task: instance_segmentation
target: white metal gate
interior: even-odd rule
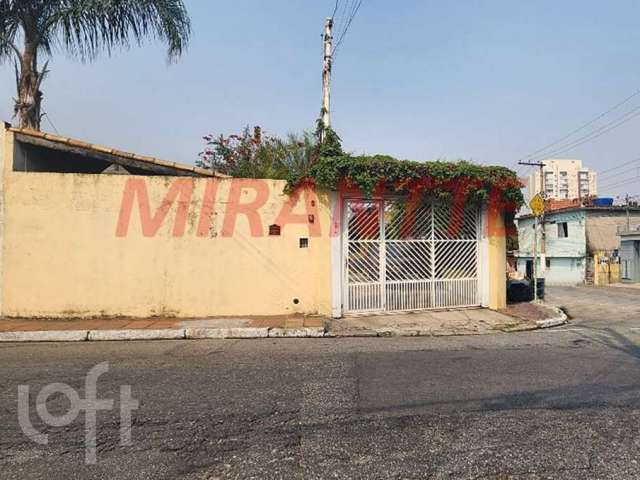
[[[450,203],[425,201],[415,206],[402,199],[367,200],[344,200],[344,249],[343,294],[346,313],[407,311],[475,306],[481,304],[478,289],[479,267],[479,212],[477,208],[468,206],[453,208]]]

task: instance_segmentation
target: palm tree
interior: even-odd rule
[[[186,48],[190,35],[190,22],[183,0],[0,0],[0,61],[14,59],[17,89],[14,111],[22,128],[40,130],[42,94],[40,87],[48,72],[48,60],[39,70],[39,60],[43,57],[49,57],[55,51],[63,51],[84,61],[92,61],[100,52],[105,51],[109,54],[117,47],[129,47],[131,43],[138,45],[148,37],[167,43],[169,60],[176,60]]]

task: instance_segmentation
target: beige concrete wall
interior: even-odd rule
[[[13,135],[0,129],[0,158],[4,159],[0,212],[0,274],[1,280],[0,309],[1,315],[30,317],[157,316],[191,317],[305,314],[331,315],[331,206],[328,194],[319,193],[312,204],[301,199],[292,211],[301,223],[284,225],[281,236],[268,236],[269,224],[282,223],[281,215],[290,198],[283,193],[284,182],[272,180],[251,181],[243,186],[243,180],[216,180],[176,177],[154,177],[12,172]],[[497,224],[488,236],[489,307],[496,309],[506,307],[506,242],[503,218],[499,216]],[[230,200],[233,184],[241,205],[256,201],[256,188],[267,192],[253,232],[246,216],[240,213],[232,234],[224,227],[230,213],[237,210],[237,203]],[[298,242],[309,237],[309,248],[301,249]],[[148,212],[138,202],[148,196]],[[128,202],[131,207],[130,216],[121,207]],[[314,214],[314,224],[309,224],[308,213]],[[208,200],[215,200],[208,212]]]
[[[631,225],[640,222],[640,212],[636,209],[631,209],[628,215],[624,210],[617,211],[595,210],[586,212],[586,236],[588,252],[593,255],[599,255],[600,257],[611,256],[614,250],[620,250],[620,238],[618,235],[619,230],[626,228],[628,221]]]
[[[506,308],[507,304],[506,287],[507,260],[506,249],[506,233],[505,229],[504,214],[494,214],[492,219],[488,221],[493,225],[489,228],[488,237],[489,297],[489,308],[496,310]]]
[[[327,195],[319,195],[316,205],[321,237],[310,237],[309,225],[285,225],[280,236],[268,236],[268,226],[274,222],[288,198],[283,192],[284,181],[263,180],[269,193],[264,207],[259,208],[262,236],[252,236],[246,217],[240,214],[232,236],[222,236],[225,214],[230,208],[228,201],[232,180],[219,180],[211,228],[206,228],[204,236],[198,236],[207,179],[13,172],[5,165],[4,197],[5,212],[3,237],[2,314],[8,316],[128,316],[141,317],[159,315],[186,317],[330,313],[330,208]],[[134,202],[127,234],[117,230],[126,184],[132,179],[144,183],[148,192],[151,215],[155,212],[174,182],[186,182],[194,187],[191,199],[182,198],[169,209],[165,221],[154,236],[144,236],[138,204]],[[175,235],[175,221],[180,208],[186,211],[184,235]],[[249,203],[257,196],[253,188],[242,189],[242,203]],[[309,249],[298,248],[300,237],[309,237]],[[302,199],[293,213],[307,213]]]
[[[4,186],[5,172],[10,166],[13,159],[13,136],[7,134],[6,128],[7,124],[0,124],[0,317],[3,311],[4,273],[3,267],[4,261],[4,243],[5,229],[4,220],[5,198],[5,188]]]

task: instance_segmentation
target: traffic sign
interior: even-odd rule
[[[543,198],[540,194],[536,194],[531,200],[529,204],[529,206],[531,209],[534,215],[537,217],[541,216],[544,212],[545,207]]]

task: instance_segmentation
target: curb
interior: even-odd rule
[[[389,327],[387,328],[379,328],[374,330],[378,337],[407,337],[428,336],[432,335],[421,335],[420,331],[416,329],[406,328],[408,329],[398,328]]]
[[[268,334],[268,338],[320,338],[325,336],[325,329],[321,327],[304,327],[302,328],[285,329],[283,328],[273,328],[269,329]]]
[[[543,329],[550,328],[563,325],[567,323],[568,317],[565,312],[561,309],[557,307],[551,307],[559,316],[550,319],[540,320],[536,322],[538,329]]]
[[[287,329],[283,328],[250,328],[200,328],[145,330],[102,330],[42,331],[0,332],[0,343],[72,342],[134,341],[175,340],[238,339],[293,338],[355,338],[414,337],[443,336],[434,333],[411,329],[394,328],[362,329],[355,329],[339,331],[328,331],[321,327],[307,327]],[[556,307],[550,307],[558,313],[557,317],[538,321],[534,324],[517,326],[513,328],[501,331],[511,333],[550,328],[567,324],[568,316],[560,309]],[[456,336],[456,333],[447,333],[446,336]]]
[[[510,327],[504,327],[497,330],[506,333],[517,333],[537,330],[542,328],[536,324],[517,324]]]
[[[325,335],[325,337],[332,338],[362,338],[367,337],[369,338],[374,337],[378,337],[378,333],[374,330],[360,328],[358,329],[352,329],[333,331],[328,331]]]
[[[189,328],[185,330],[185,339],[190,340],[215,339],[240,339],[263,338],[267,338],[269,333],[269,328],[222,328],[218,329],[206,328]]]
[[[87,341],[132,341],[155,340],[174,340],[185,339],[185,329],[163,329],[161,330],[105,330],[89,331]]]
[[[198,328],[176,329],[142,330],[100,330],[44,331],[34,331],[0,332],[0,343],[68,342],[144,341],[165,340],[193,340],[216,339],[253,339],[276,338],[325,338],[325,329],[320,327],[314,327],[289,329],[277,328]]]
[[[568,317],[560,308],[551,306],[546,306],[557,313],[556,317],[535,321],[535,323],[525,323],[517,324],[511,327],[500,328],[499,330],[505,333],[515,333],[531,331],[551,328],[563,325],[568,322]]]
[[[7,332],[0,332],[0,342],[80,342],[88,340],[89,332],[85,330],[81,330],[79,331],[29,331]]]

